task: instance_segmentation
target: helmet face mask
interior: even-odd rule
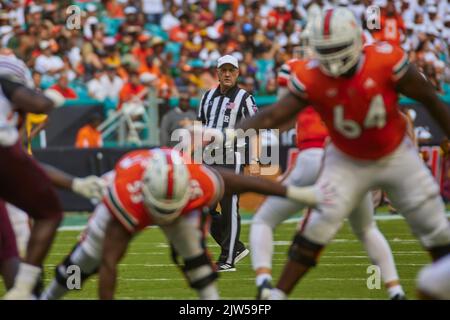
[[[148,210],[150,215],[157,224],[167,224],[172,222],[178,217],[189,200],[190,196],[190,175],[188,169],[179,153],[173,150],[167,149],[156,149],[152,151],[152,155],[149,160],[142,180],[142,192],[144,204]]]
[[[324,11],[321,16],[315,17],[310,38],[310,42],[315,58],[319,61],[321,70],[328,75],[335,77],[339,77],[347,72],[358,63],[362,53],[362,31],[355,18],[352,12],[345,8],[340,7],[335,9]]]
[[[348,43],[334,47],[315,47],[315,55],[319,61],[322,70],[326,73],[330,75],[335,77],[343,75],[347,72],[359,61],[360,55],[358,52],[361,48],[361,44],[355,44],[353,41]]]

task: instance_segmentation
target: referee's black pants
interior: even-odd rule
[[[210,231],[211,235],[220,246],[221,248],[221,253],[219,258],[219,262],[224,262],[234,266],[234,259],[237,254],[245,250],[245,245],[240,240],[241,218],[239,212],[239,195],[234,194],[230,196],[225,195],[220,201],[221,213],[218,213],[215,209],[211,210],[212,219]],[[232,170],[239,174],[243,172],[243,165],[238,163],[231,165],[214,165]]]

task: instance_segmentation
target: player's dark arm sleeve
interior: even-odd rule
[[[243,129],[244,131],[251,128],[256,129],[268,129],[277,128],[286,122],[290,120],[308,104],[304,101],[291,93],[289,93],[274,104],[268,107],[263,108],[253,116],[244,119],[237,124],[236,129]]]
[[[72,190],[72,183],[74,178],[73,176],[50,165],[42,163],[40,163],[40,164],[46,173],[49,177],[54,186],[68,190]]]
[[[450,137],[450,108],[442,102],[432,85],[421,75],[413,65],[410,65],[407,71],[397,84],[397,88],[399,92],[423,104],[434,119],[439,125],[446,135],[448,137]]]
[[[125,253],[132,236],[114,217],[108,224],[105,233],[105,238],[104,240],[101,264],[99,272],[99,298],[103,300],[109,300],[113,299],[116,286],[117,276],[117,265]]]
[[[265,195],[272,195],[276,196],[285,197],[286,195],[286,187],[278,183],[269,180],[256,177],[249,176],[237,175],[231,170],[216,167],[214,168],[222,177],[224,182],[225,188],[225,194],[229,195],[234,194],[238,194],[248,192],[253,192]]]
[[[49,99],[43,95],[22,85],[0,77],[0,85],[5,95],[9,100],[17,109],[25,112],[38,113],[48,113],[54,108],[54,103]]]

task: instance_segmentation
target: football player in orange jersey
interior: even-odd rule
[[[256,274],[256,285],[258,289],[257,299],[267,299],[270,294],[272,275],[273,229],[292,215],[302,210],[304,206],[297,202],[278,197],[268,197],[253,217],[250,232],[250,240],[252,264]],[[295,164],[288,171],[283,178],[283,185],[307,186],[315,183],[319,175],[324,152],[325,141],[328,137],[328,132],[320,117],[310,105],[298,114],[296,123],[298,155]],[[391,299],[405,299],[405,294],[401,286],[390,246],[378,228],[373,218],[374,209],[371,198],[368,194],[362,203],[348,218],[353,231],[362,242],[372,262],[380,267],[382,277]],[[279,97],[284,96],[288,91],[287,87],[291,73],[295,68],[296,64],[300,63],[300,59],[291,59],[282,66],[278,75]]]
[[[42,295],[41,299],[58,299],[68,291],[67,284],[69,266],[75,265],[80,268],[82,280],[95,273],[100,268],[99,296],[103,299],[110,299],[114,297],[117,269],[117,264],[124,254],[130,241],[135,234],[150,225],[159,225],[177,254],[183,258],[184,262],[183,270],[192,288],[196,289],[201,299],[218,299],[218,293],[215,285],[216,273],[203,244],[204,230],[201,226],[203,209],[216,205],[225,192],[232,193],[255,192],[280,196],[290,195],[291,199],[313,205],[317,202],[315,190],[309,187],[304,188],[288,187],[260,178],[236,175],[231,171],[224,169],[213,169],[204,165],[186,163],[177,151],[170,149],[134,150],[123,156],[116,165],[114,170],[108,173],[104,177],[108,184],[108,191],[102,203],[97,206],[82,239],[73,250],[56,269],[56,277]]]
[[[257,115],[238,124],[237,129],[275,128],[286,122],[308,105],[313,105],[324,121],[329,131],[332,143],[326,147],[323,169],[316,184],[317,188],[326,185],[337,195],[332,203],[321,203],[307,215],[301,229],[297,232],[289,252],[289,258],[276,288],[271,291],[271,298],[276,299],[286,298],[296,284],[318,260],[320,253],[336,234],[343,222],[360,203],[370,189],[381,188],[386,191],[393,204],[404,217],[433,260],[437,260],[450,252],[450,226],[440,194],[438,185],[419,157],[410,139],[406,134],[406,123],[399,110],[398,103],[398,93],[403,94],[422,103],[446,134],[450,137],[450,113],[428,81],[411,65],[402,49],[386,43],[376,43],[362,48],[361,28],[353,15],[348,9],[340,7],[324,11],[313,23],[310,41],[316,58],[303,60],[297,67],[289,83],[290,93],[273,105],[264,109]],[[235,137],[236,132],[229,130],[225,133],[228,139]]]

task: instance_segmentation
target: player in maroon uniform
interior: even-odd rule
[[[12,299],[30,298],[32,290],[39,278],[42,263],[49,250],[58,226],[62,217],[62,208],[47,176],[36,162],[23,151],[18,138],[17,124],[18,112],[48,113],[56,106],[62,104],[65,100],[59,95],[51,94],[45,96],[27,87],[29,78],[27,68],[23,62],[14,57],[0,56],[0,63],[0,181],[0,198],[20,208],[29,214],[34,220],[26,256],[18,271],[13,288],[4,297]]]

